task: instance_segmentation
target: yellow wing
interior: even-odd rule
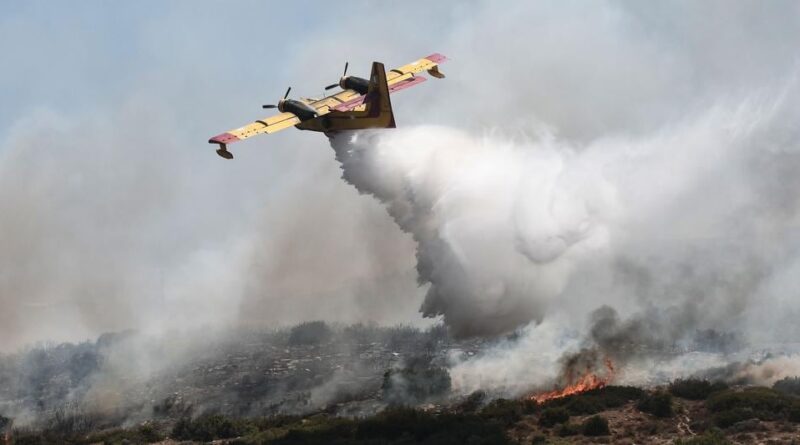
[[[214,143],[228,144],[252,137],[259,134],[266,133],[273,133],[300,123],[300,119],[292,113],[284,112],[277,115],[259,120],[252,123],[216,136],[211,138],[209,142]]]
[[[444,78],[444,74],[438,71],[438,65],[447,60],[445,56],[435,53],[398,68],[387,71],[386,76],[390,94],[422,82],[426,78],[414,75],[425,71],[437,78]],[[333,110],[338,111],[363,110],[365,96],[353,90],[348,89],[335,94],[310,103],[317,111],[320,116]]]
[[[436,53],[396,69],[393,69],[387,72],[387,80],[390,87],[395,84],[423,71],[427,71],[431,75],[437,78],[445,78],[444,74],[440,73],[437,66],[447,60],[445,56]]]

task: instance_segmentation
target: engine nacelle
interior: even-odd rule
[[[340,79],[339,86],[343,89],[350,89],[355,91],[363,95],[367,93],[369,89],[369,80],[353,76],[345,76]]]
[[[279,101],[278,106],[279,111],[284,112],[289,112],[294,114],[302,121],[310,120],[318,116],[316,109],[305,103],[294,99],[283,99]]]

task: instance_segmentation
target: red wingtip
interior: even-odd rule
[[[228,133],[223,133],[209,139],[209,143],[223,144],[227,144],[235,142],[239,140],[238,136]]]
[[[449,59],[447,59],[447,57],[439,53],[435,53],[425,57],[425,59],[429,60],[437,64],[442,63]]]

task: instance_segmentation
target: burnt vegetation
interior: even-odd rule
[[[315,321],[280,330],[239,329],[202,337],[167,337],[154,342],[134,332],[102,335],[97,341],[77,344],[41,345],[9,355],[0,355],[0,414],[13,419],[23,412],[38,419],[34,427],[41,429],[62,410],[84,409],[87,399],[101,393],[115,400],[112,409],[104,409],[104,422],[113,426],[116,420],[141,421],[149,419],[174,420],[214,413],[235,417],[258,415],[301,414],[324,410],[346,415],[374,413],[379,403],[414,404],[450,394],[450,376],[443,363],[450,350],[476,353],[483,346],[480,340],[454,341],[441,326],[423,330],[407,326],[385,327],[359,324],[344,326]],[[141,370],[141,355],[158,366]],[[171,352],[176,350],[185,358],[174,358]]]
[[[412,405],[429,400],[443,397],[449,394],[451,387],[451,380],[448,370],[442,366],[438,366],[431,362],[429,358],[423,357],[416,357],[409,360],[407,364],[398,368],[387,370],[384,374],[381,388],[383,400],[392,405]]]
[[[310,321],[290,329],[271,331],[238,331],[228,339],[205,342],[192,359],[150,375],[133,389],[124,385],[125,379],[107,381],[111,350],[137,339],[134,333],[107,335],[92,343],[41,346],[0,359],[0,444],[142,444],[170,440],[194,443],[263,444],[429,444],[582,443],[646,443],[657,436],[662,443],[699,444],[751,443],[755,436],[795,437],[800,429],[800,378],[786,378],[771,387],[729,386],[721,382],[685,378],[653,391],[629,386],[608,386],[540,403],[528,398],[507,399],[480,390],[466,396],[453,395],[445,358],[455,353],[476,353],[483,345],[478,341],[454,342],[440,326],[425,331],[403,326],[388,328],[364,325],[340,326]],[[81,401],[90,392],[113,396],[120,402],[111,409],[100,411]],[[34,423],[14,422],[21,412],[36,414]]]

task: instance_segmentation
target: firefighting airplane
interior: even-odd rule
[[[327,86],[324,90],[329,90],[338,86],[344,91],[318,99],[289,99],[290,87],[276,105],[263,105],[263,108],[277,108],[280,114],[259,120],[234,130],[212,137],[208,143],[220,145],[216,153],[226,159],[233,159],[233,154],[227,150],[227,145],[264,133],[273,133],[294,126],[299,129],[323,132],[327,134],[339,131],[372,128],[395,128],[395,123],[389,94],[418,84],[426,80],[419,72],[426,71],[432,76],[438,78],[446,77],[438,69],[440,64],[447,60],[445,56],[436,53],[385,73],[383,63],[373,62],[370,80],[347,75],[348,62],[345,66],[344,72],[338,83]]]

